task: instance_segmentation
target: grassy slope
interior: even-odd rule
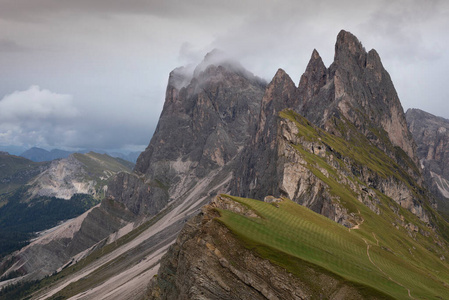
[[[40,167],[45,165],[48,163],[37,163],[32,161],[25,158],[20,157],[12,155],[6,155],[0,154],[0,194],[11,191],[22,185],[26,183],[33,177],[36,175]]]
[[[115,172],[126,171],[130,171],[134,166],[134,164],[119,158],[115,158],[110,156],[106,154],[101,154],[93,152],[91,152],[84,154],[76,153],[74,154],[77,159],[82,162],[89,166],[94,170],[101,176],[103,169],[107,169]]]
[[[85,166],[87,171],[91,177],[104,177],[111,174],[106,173],[109,171],[115,173],[120,172],[131,172],[134,164],[126,161],[119,158],[114,158],[106,154],[101,154],[90,152],[86,154],[75,153],[73,156]]]
[[[39,166],[48,163],[36,163],[24,158],[8,155],[0,155],[0,179],[14,176],[19,178],[7,185],[0,185],[0,257],[22,247],[28,243],[29,238],[33,236],[34,232],[43,230],[54,226],[60,221],[76,217],[95,205],[104,197],[103,186],[107,184],[113,174],[120,172],[131,172],[134,164],[108,155],[91,152],[85,154],[74,153],[75,158],[83,164],[87,173],[85,180],[95,180],[97,193],[96,200],[89,195],[74,195],[70,200],[58,199],[54,197],[38,197],[25,201],[29,197],[26,184],[32,179],[32,174],[37,175]],[[12,191],[2,193],[2,187]]]
[[[300,277],[308,276],[301,273],[301,262],[307,262],[348,281],[362,289],[366,295],[375,295],[379,296],[383,293],[397,299],[409,299],[408,288],[414,299],[449,299],[449,287],[444,285],[449,282],[449,270],[448,265],[400,230],[394,229],[380,216],[364,211],[363,215],[368,217],[358,230],[350,230],[318,214],[287,199],[277,206],[256,200],[233,197],[228,198],[248,206],[262,218],[251,218],[220,209],[220,221],[245,242],[246,246],[255,250],[263,257],[268,258]],[[359,204],[357,208],[364,209],[363,204]],[[413,248],[411,253],[404,248]],[[364,291],[363,286],[368,287]]]
[[[315,155],[300,145],[292,145],[305,160],[308,168],[327,185],[330,193],[339,199],[339,203],[351,212],[359,215],[363,221],[357,230],[350,230],[289,200],[284,201],[279,208],[259,201],[231,197],[235,200],[249,206],[262,216],[262,219],[252,219],[237,215],[228,211],[221,211],[222,216],[220,220],[236,234],[244,240],[247,246],[255,248],[262,256],[278,263],[297,275],[302,276],[299,261],[306,262],[328,271],[354,283],[373,288],[365,292],[370,293],[376,290],[398,299],[449,299],[449,265],[439,257],[449,258],[448,249],[437,245],[442,241],[448,242],[448,224],[426,201],[422,188],[399,165],[355,130],[349,141],[314,127],[304,118],[291,111],[283,111],[280,116],[295,123],[299,130],[299,137],[310,142],[320,142],[341,168],[338,170],[325,158]],[[357,199],[357,194],[347,186],[338,183],[343,171],[349,180],[356,184],[363,183],[349,170],[345,170],[346,164],[342,158],[354,165],[365,167],[382,178],[391,178],[404,183],[427,211],[433,224],[438,228],[435,232],[414,215],[378,190],[374,190],[379,200],[380,215],[376,214]],[[403,225],[410,223],[418,227],[418,232],[409,231]],[[408,157],[404,156],[402,160],[412,169],[416,168]],[[351,126],[351,124],[340,122],[339,126]],[[321,169],[327,170],[329,176],[322,174]],[[395,149],[397,155],[401,155],[400,149]],[[343,133],[349,128],[342,128]],[[407,294],[410,289],[411,297]]]

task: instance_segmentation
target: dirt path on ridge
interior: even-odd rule
[[[371,245],[364,239],[362,238],[365,243],[366,243],[367,247],[367,255],[368,257],[370,262],[383,274],[391,281],[402,287],[408,291],[408,296],[412,299],[416,299],[411,294],[411,293],[410,289],[409,289],[402,284],[398,282],[392,278],[386,273],[378,266],[377,266],[371,258],[369,251]],[[378,244],[378,241],[373,232],[373,234]]]

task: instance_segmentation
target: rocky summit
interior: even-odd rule
[[[210,52],[195,69],[178,68],[170,73],[164,106],[155,132],[147,148],[140,156],[132,173],[118,173],[108,186],[106,197],[100,205],[30,244],[41,251],[39,255],[54,256],[52,249],[58,249],[58,259],[41,267],[35,278],[42,280],[26,289],[27,274],[12,274],[2,282],[5,297],[24,295],[32,299],[391,299],[449,299],[449,251],[448,220],[438,209],[437,190],[444,196],[445,182],[444,125],[431,121],[421,125],[422,117],[406,117],[391,79],[375,50],[366,51],[359,40],[349,32],[341,30],[336,39],[334,62],[326,67],[315,49],[298,85],[280,68],[268,84],[219,51]],[[421,140],[416,137],[416,130],[421,137],[423,126],[427,136]],[[434,185],[427,179],[427,173],[438,179]]]

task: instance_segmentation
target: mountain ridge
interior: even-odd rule
[[[411,298],[429,293],[444,298],[449,280],[446,258],[448,254],[448,223],[435,211],[432,196],[426,189],[415,152],[415,144],[407,127],[402,107],[394,87],[375,50],[367,52],[357,38],[348,32],[342,30],[337,37],[334,62],[327,69],[315,49],[298,87],[281,68],[267,85],[257,79],[229,67],[231,62],[202,66],[192,79],[185,69],[175,69],[169,76],[164,106],[156,131],[147,148],[140,156],[133,173],[117,175],[108,190],[107,198],[83,217],[65,225],[80,228],[72,237],[64,241],[74,251],[60,258],[55,275],[43,280],[31,299],[83,297],[90,299],[108,298],[203,299],[207,294],[213,299],[231,299],[254,295],[272,298],[306,298],[359,299],[368,293],[374,299],[385,297]],[[310,251],[305,253],[289,244],[304,233],[280,239],[273,228],[295,217],[285,213],[301,210],[310,227],[317,228],[317,244],[331,239],[331,233],[317,225],[324,221],[338,232],[339,242],[330,248],[320,248],[327,260],[311,260]],[[345,253],[340,247],[347,241],[353,243],[364,270],[335,266],[333,258]],[[308,279],[290,270],[286,273],[279,258],[287,253],[292,256],[293,265],[313,275]],[[246,273],[239,252],[250,258],[252,274]],[[300,289],[273,281],[277,274],[288,282],[296,282]],[[317,282],[330,286],[329,294],[324,294],[316,286]],[[226,241],[231,241],[240,251],[226,251]],[[365,270],[377,275],[374,281],[369,280]],[[258,272],[266,274],[275,271],[273,276],[258,277]],[[357,270],[365,277],[357,281]],[[226,202],[214,197],[222,194]],[[381,260],[382,255],[389,258],[387,263]],[[228,270],[234,278],[228,282]],[[215,198],[211,205],[199,209]],[[51,252],[51,241],[45,251]],[[405,274],[416,274],[418,280]],[[266,218],[257,218],[267,212]],[[284,225],[287,229],[295,222]],[[153,277],[147,293],[146,288]]]

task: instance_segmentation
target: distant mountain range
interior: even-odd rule
[[[53,149],[50,151],[41,148],[33,147],[20,154],[20,156],[26,158],[35,162],[38,162],[51,161],[55,159],[66,158],[71,154],[75,152],[71,152],[58,149]]]
[[[49,151],[41,148],[33,147],[21,153],[19,156],[26,158],[35,162],[40,162],[49,161],[57,159],[66,158],[71,154],[76,153],[84,153],[91,152],[87,150],[83,151],[76,151],[76,152],[57,149],[53,149]],[[137,159],[141,152],[130,152],[126,154],[119,152],[111,152],[107,154],[113,157],[118,157],[125,160],[135,163]],[[94,151],[100,153],[102,151]]]
[[[5,152],[0,152],[0,257],[23,246],[38,232],[54,226],[59,222],[76,217],[100,202],[104,197],[112,177],[119,172],[131,172],[134,164],[119,158],[114,158],[107,155],[90,152],[85,154],[77,153],[71,154],[66,158],[59,158],[52,161],[40,162],[35,162],[22,157],[11,155]],[[53,154],[66,154],[59,151],[52,151]]]

